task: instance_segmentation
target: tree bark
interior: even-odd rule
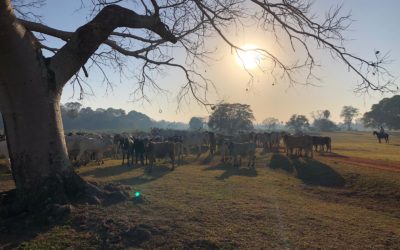
[[[32,203],[43,202],[48,199],[54,202],[66,202],[85,187],[85,183],[73,170],[69,162],[67,152],[61,117],[60,104],[61,90],[55,88],[55,76],[48,66],[47,59],[43,57],[41,50],[37,47],[36,40],[32,33],[23,28],[16,20],[9,0],[0,2],[0,111],[3,117],[8,144],[12,171],[16,186],[18,200],[24,203]]]

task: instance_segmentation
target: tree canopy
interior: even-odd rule
[[[237,133],[240,131],[252,130],[254,117],[253,112],[249,105],[245,104],[235,103],[223,103],[218,105],[217,105],[215,109],[211,115],[208,122],[208,126],[212,129],[219,132],[233,134]]]
[[[343,13],[342,6],[333,7],[323,15],[315,15],[311,0],[282,1],[235,0],[211,1],[187,0],[178,2],[167,0],[144,0],[132,7],[127,0],[110,1],[96,0],[82,0],[81,11],[90,10],[90,22],[80,27],[74,32],[57,29],[48,24],[42,23],[35,10],[44,4],[46,0],[34,0],[29,6],[20,0],[13,0],[14,8],[18,17],[17,21],[40,38],[35,43],[43,51],[47,51],[54,55],[50,62],[54,69],[63,60],[71,60],[68,67],[63,67],[63,73],[57,78],[63,81],[71,79],[83,92],[86,79],[92,69],[104,74],[104,81],[112,85],[103,67],[109,67],[121,72],[135,72],[138,83],[135,93],[146,99],[146,87],[158,92],[163,88],[155,81],[153,72],[176,68],[186,78],[179,93],[179,101],[187,94],[194,96],[200,103],[208,105],[206,93],[213,81],[204,75],[198,66],[211,58],[215,48],[208,47],[207,39],[217,36],[231,48],[233,53],[237,53],[250,50],[260,54],[260,58],[272,65],[266,72],[270,73],[274,84],[285,81],[291,84],[313,82],[316,59],[312,52],[311,47],[327,49],[334,58],[343,63],[360,78],[360,84],[354,87],[359,91],[366,90],[391,91],[395,89],[394,79],[385,68],[389,55],[376,51],[371,59],[366,59],[355,56],[344,47],[345,41],[343,33],[351,25],[351,16],[347,13]],[[282,60],[272,51],[262,48],[244,49],[234,42],[234,38],[230,30],[249,22],[254,23],[261,32],[274,32],[276,40],[280,42],[289,40],[288,45],[294,51],[303,50],[306,54],[290,63]],[[56,49],[49,43],[51,36],[65,41],[65,45]],[[185,64],[173,57],[176,49],[184,51],[186,55]],[[133,58],[142,65],[131,70],[126,58]],[[307,77],[303,80],[296,75],[301,70],[305,70]],[[92,27],[96,27],[100,33],[94,35]]]
[[[309,122],[306,116],[302,115],[293,114],[290,118],[286,125],[288,128],[293,130],[297,133],[304,131],[305,129],[309,127]]]
[[[375,127],[385,126],[391,129],[400,129],[400,95],[396,95],[390,98],[384,98],[377,104],[372,105],[371,110],[365,113],[364,114],[362,119],[365,126],[374,128]]]
[[[348,130],[351,130],[351,125],[354,118],[359,115],[359,111],[357,108],[350,106],[344,106],[342,109],[340,116],[344,119],[344,123]]]
[[[262,125],[268,130],[274,130],[279,123],[279,120],[276,118],[272,117],[268,117],[263,120]]]
[[[192,117],[189,122],[189,128],[192,130],[199,130],[203,129],[204,121],[204,119],[200,117]]]

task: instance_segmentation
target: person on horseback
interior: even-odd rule
[[[380,128],[380,134],[383,135],[385,134],[385,131],[382,125]]]

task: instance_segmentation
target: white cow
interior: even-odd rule
[[[76,154],[76,161],[81,162],[88,159],[83,158],[86,156],[94,155],[97,163],[103,163],[103,154],[113,146],[113,142],[112,137],[106,137],[104,138],[100,136],[95,136],[71,135],[66,137],[66,142],[68,150],[70,157]]]

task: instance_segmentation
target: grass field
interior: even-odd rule
[[[130,187],[132,195],[139,190],[143,197],[143,202],[135,202],[134,197],[129,201],[106,207],[78,204],[70,215],[62,221],[55,221],[49,225],[45,223],[32,221],[6,228],[0,223],[0,248],[44,249],[51,248],[89,249],[102,248],[130,248],[237,249],[321,249],[400,249],[400,134],[393,134],[390,144],[378,144],[372,134],[359,132],[329,134],[333,141],[333,154],[316,154],[314,159],[291,159],[282,154],[258,154],[255,170],[243,166],[239,169],[220,164],[217,156],[209,161],[204,154],[200,159],[185,159],[187,163],[171,171],[168,163],[161,163],[150,173],[145,173],[143,167],[133,169],[120,165],[120,161],[110,160],[101,166],[82,167],[78,171],[85,179],[101,183],[120,183]],[[9,174],[3,171],[0,175],[0,191],[12,187]]]

